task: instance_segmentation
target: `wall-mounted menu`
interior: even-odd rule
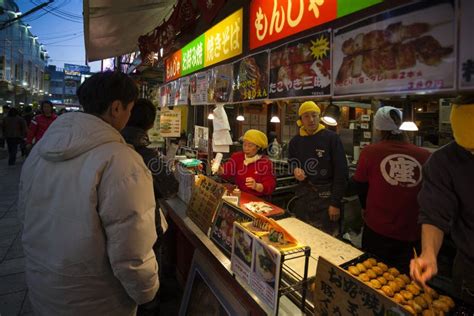
[[[333,64],[334,68],[334,95],[371,94],[387,92],[400,92],[454,89],[455,58],[456,54],[455,45],[454,1],[438,1],[434,3],[426,1],[398,8],[358,22],[335,31],[334,38]]]
[[[181,111],[178,109],[174,109],[172,110],[162,110],[160,114],[160,133],[162,137],[179,137],[181,128]]]

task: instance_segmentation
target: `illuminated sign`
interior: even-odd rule
[[[242,36],[243,8],[235,12],[189,43],[181,49],[165,60],[165,77],[166,81],[170,81],[193,72],[239,55],[242,53]]]
[[[251,50],[298,33],[311,28],[328,22],[378,3],[382,2],[383,0],[320,0],[252,0],[250,6],[250,32],[249,37]]]

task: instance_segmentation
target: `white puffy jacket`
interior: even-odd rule
[[[83,113],[69,113],[61,116],[50,126],[45,135],[33,149],[23,166],[20,183],[19,214],[24,224],[22,241],[26,259],[26,278],[32,307],[36,315],[134,315],[138,304],[143,304],[153,299],[159,287],[156,259],[152,247],[156,239],[154,214],[155,202],[151,176],[141,157],[127,145],[118,131],[98,117]]]

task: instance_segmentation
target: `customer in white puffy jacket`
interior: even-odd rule
[[[126,125],[138,94],[137,86],[126,74],[107,72],[93,75],[79,87],[77,94],[84,111],[62,115],[50,127],[44,136],[33,149],[23,166],[20,183],[19,214],[24,225],[22,239],[25,256],[26,276],[29,297],[35,315],[136,315],[137,304],[143,304],[153,299],[159,287],[158,266],[152,247],[156,240],[155,219],[155,202],[151,174],[138,153],[126,144],[119,131]]]

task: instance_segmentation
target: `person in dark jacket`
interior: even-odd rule
[[[156,109],[152,102],[146,99],[139,99],[136,101],[127,125],[121,132],[127,143],[134,146],[135,150],[141,155],[145,163],[151,171],[153,178],[153,184],[156,201],[155,224],[158,238],[153,248],[155,252],[160,268],[162,267],[161,252],[162,241],[164,236],[164,226],[166,221],[159,207],[159,200],[172,197],[177,194],[179,187],[178,183],[169,167],[157,150],[149,148],[150,143],[147,132],[153,127],[156,115]],[[152,315],[159,310],[159,293],[153,301],[142,306],[138,307],[138,316]]]
[[[26,136],[27,128],[25,120],[19,115],[19,111],[15,108],[11,108],[8,113],[7,117],[4,118],[3,123],[3,134],[6,140],[9,154],[8,165],[14,165],[16,161],[16,157],[19,145],[23,142],[24,137]]]
[[[417,199],[421,208],[419,221],[422,225],[422,251],[418,259],[413,259],[410,264],[410,273],[413,279],[424,285],[429,280],[438,273],[437,257],[445,234],[450,234],[457,250],[452,269],[452,275],[455,294],[465,302],[474,305],[474,247],[472,240],[474,233],[474,203],[472,186],[474,177],[474,97],[459,98],[451,109],[451,124],[455,141],[450,143],[433,153],[423,169],[424,183]]]
[[[335,132],[327,130],[319,121],[320,109],[313,101],[307,101],[300,105],[298,113],[300,118],[297,123],[300,128],[299,134],[293,137],[289,144],[289,165],[295,177],[300,183],[297,189],[293,211],[298,218],[332,235],[337,235],[339,231],[340,210],[348,176],[347,162],[341,140]]]

